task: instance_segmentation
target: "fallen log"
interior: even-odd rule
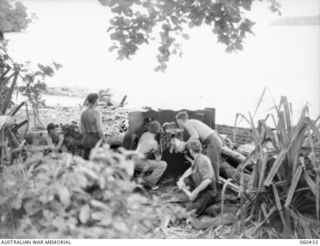
[[[246,159],[246,157],[240,153],[231,149],[226,146],[223,146],[222,149],[222,154],[221,152],[223,158],[227,159],[228,163],[229,163],[234,167],[236,167]]]
[[[237,183],[240,184],[241,177],[241,173],[235,168],[228,163],[229,162],[223,161],[220,164],[220,176],[221,176],[228,179],[229,178],[233,180]],[[244,174],[244,185],[246,188],[249,183],[250,177],[251,176],[245,173]]]
[[[255,147],[254,145],[250,144],[242,144],[244,145],[240,145],[237,149],[239,152],[246,156],[247,156],[252,152],[254,151]]]

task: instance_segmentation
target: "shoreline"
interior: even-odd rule
[[[54,93],[46,93],[48,92],[42,94],[45,96],[57,96],[68,97],[79,98],[83,98],[81,96],[77,95],[70,95],[66,94]]]
[[[43,93],[43,95],[59,96],[72,97],[80,98],[84,98],[90,93],[90,89],[89,88],[79,87],[74,87],[62,86],[64,87],[58,86],[51,86],[47,88],[46,92]]]

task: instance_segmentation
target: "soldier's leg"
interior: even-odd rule
[[[216,137],[212,135],[210,136],[209,137],[208,142],[206,150],[207,153],[206,154],[209,158],[213,167],[215,175],[216,183],[218,183],[219,179],[219,170],[221,155],[222,148],[221,141]]]
[[[197,198],[188,205],[186,209],[188,211],[195,210],[195,213],[199,216],[203,214],[209,206],[210,206],[214,203],[215,199],[215,194],[213,190],[211,189],[207,189],[203,191],[202,191]]]
[[[152,173],[144,177],[145,185],[151,187],[155,186],[159,181],[161,178],[167,167],[167,163],[164,161],[148,160],[148,172],[150,172]]]

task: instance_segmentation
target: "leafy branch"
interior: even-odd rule
[[[217,37],[217,41],[225,45],[227,52],[235,52],[243,49],[244,40],[248,34],[253,34],[252,29],[255,23],[246,17],[246,13],[250,11],[254,0],[230,0],[226,1],[196,0],[162,0],[156,1],[134,0],[98,0],[102,5],[110,8],[113,14],[108,31],[113,44],[108,51],[116,50],[118,55],[118,59],[128,59],[138,51],[139,47],[152,41],[159,41],[158,52],[156,57],[159,64],[155,69],[157,71],[165,71],[171,55],[182,55],[181,44],[181,38],[185,39],[189,39],[189,35],[185,33],[186,29],[203,26],[204,25],[210,26],[212,31]],[[276,0],[266,0],[270,4],[269,9],[274,12],[280,13],[279,9],[280,5]]]

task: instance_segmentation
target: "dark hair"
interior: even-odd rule
[[[189,115],[188,115],[187,111],[182,111],[178,113],[175,118],[178,120],[178,119],[183,120],[188,120],[189,119]]]
[[[92,104],[96,103],[99,97],[100,96],[96,93],[91,93],[87,96],[86,101],[91,104]]]
[[[47,131],[49,132],[54,129],[58,127],[59,127],[59,126],[53,123],[49,123],[47,126]]]
[[[161,124],[157,121],[153,121],[149,123],[148,127],[148,131],[154,134],[157,134],[161,132]]]

